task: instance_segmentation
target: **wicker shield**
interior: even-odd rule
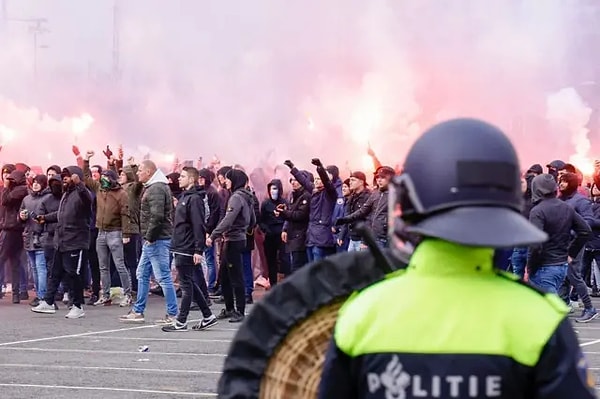
[[[230,348],[218,386],[218,397],[224,399],[308,399],[316,398],[323,364],[339,309],[350,294],[384,278],[386,268],[381,265],[383,259],[368,252],[352,252],[339,254],[307,265],[276,286],[256,305],[239,330]],[[385,255],[395,270],[404,267],[407,262],[387,251]]]

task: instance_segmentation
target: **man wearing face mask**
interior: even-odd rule
[[[281,180],[277,179],[273,179],[267,186],[268,196],[261,204],[259,225],[265,236],[264,247],[269,276],[269,280],[271,287],[277,284],[277,280],[279,260],[285,256],[285,249],[281,236],[283,225],[285,221],[277,211],[277,208],[287,207],[286,201],[282,198],[283,188]]]
[[[40,301],[39,305],[31,309],[35,313],[55,314],[54,303],[56,291],[65,274],[67,277],[68,285],[73,295],[73,306],[65,317],[71,319],[80,318],[86,316],[83,307],[83,282],[81,276],[81,264],[83,252],[89,247],[90,235],[90,225],[92,210],[92,198],[91,193],[83,182],[84,177],[82,169],[76,166],[69,166],[62,171],[64,193],[58,211],[43,215],[39,215],[37,219],[40,223],[56,223],[54,246],[55,250],[54,262],[51,281],[49,283],[44,300]]]
[[[96,242],[96,250],[98,254],[100,272],[102,287],[102,295],[93,305],[98,306],[108,306],[112,304],[110,297],[111,282],[110,271],[110,261],[111,255],[119,275],[124,296],[119,305],[124,308],[132,304],[131,289],[131,278],[125,263],[123,245],[128,243],[133,230],[129,212],[129,201],[128,194],[118,182],[118,175],[112,170],[104,170],[101,174],[99,181],[94,181],[91,177],[91,173],[84,163],[84,171],[86,185],[96,192],[97,207],[95,224],[98,230],[98,236]]]

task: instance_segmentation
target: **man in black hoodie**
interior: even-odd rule
[[[16,304],[20,303],[20,294],[21,258],[23,254],[23,224],[18,220],[19,211],[22,201],[28,194],[25,173],[14,169],[4,181],[4,186],[1,196],[1,203],[3,211],[0,223],[2,231],[0,235],[1,251],[1,255],[4,261],[10,265],[11,271],[12,295],[12,303]]]
[[[553,175],[547,174],[542,174],[532,179],[532,199],[534,206],[530,213],[530,222],[548,235],[548,240],[542,244],[530,246],[527,265],[530,283],[535,286],[548,292],[556,294],[559,288],[567,276],[568,262],[577,256],[591,236],[591,229],[584,219],[570,206],[556,197],[557,183]],[[575,239],[570,235],[573,230],[575,234]]]
[[[73,294],[73,306],[65,317],[72,319],[84,317],[85,313],[83,309],[83,282],[81,276],[81,269],[83,252],[89,248],[90,236],[90,228],[92,212],[92,195],[83,182],[84,178],[82,169],[77,166],[70,166],[62,170],[63,187],[64,191],[59,208],[56,212],[38,216],[38,221],[42,223],[46,222],[56,222],[54,246],[55,253],[52,277],[45,298],[32,311],[38,313],[54,314],[56,311],[54,305],[56,291],[65,274],[70,290]]]
[[[206,194],[206,198],[209,210],[208,222],[206,224],[206,233],[210,235],[219,222],[222,208],[220,195],[216,188],[212,185],[216,175],[208,169],[204,168],[204,169],[199,170],[199,185],[204,188]],[[215,252],[214,247],[207,247],[204,253],[208,274],[208,293],[214,293],[217,285],[217,269],[215,259]],[[196,282],[199,283],[197,275]]]
[[[205,203],[204,199],[206,195],[204,188],[198,185],[198,169],[191,167],[184,167],[179,178],[179,184],[182,190],[175,209],[173,237],[171,244],[171,250],[175,263],[178,272],[182,297],[178,315],[172,324],[162,327],[163,331],[168,332],[183,331],[187,330],[187,320],[192,299],[198,304],[204,318],[198,325],[193,327],[194,330],[204,330],[216,324],[217,320],[211,311],[207,303],[207,299],[194,279],[195,270],[202,270],[200,265],[205,249],[207,214],[205,208]]]
[[[246,301],[243,274],[243,266],[242,253],[246,247],[247,241],[247,232],[256,225],[256,218],[253,208],[253,197],[251,192],[245,188],[249,179],[243,171],[232,168],[225,176],[226,188],[232,192],[227,203],[225,216],[207,239],[206,244],[210,247],[218,237],[223,237],[224,243],[224,248],[219,271],[221,287],[226,306],[216,318],[221,319],[230,318],[230,322],[235,323],[243,321],[245,316],[245,307]]]
[[[277,179],[273,179],[267,185],[267,190],[268,196],[262,203],[260,209],[260,217],[259,226],[265,235],[264,248],[269,277],[270,287],[276,286],[279,269],[279,264],[285,262],[285,247],[281,237],[283,227],[285,220],[278,212],[276,213],[278,207],[287,206],[286,202],[283,198],[283,188],[281,180]]]

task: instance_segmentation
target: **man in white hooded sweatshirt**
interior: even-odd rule
[[[136,273],[138,281],[137,299],[130,312],[120,318],[121,321],[128,322],[141,323],[145,321],[144,315],[149,289],[151,271],[162,288],[166,302],[166,316],[156,322],[160,324],[172,324],[178,312],[177,298],[171,274],[169,253],[173,229],[172,218],[173,202],[167,179],[163,172],[157,168],[153,161],[147,160],[140,165],[137,173],[139,181],[145,185],[141,197],[140,222],[140,231],[143,241],[142,251]]]

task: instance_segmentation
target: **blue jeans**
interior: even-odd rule
[[[355,241],[350,239],[348,247],[348,252],[360,251],[364,250],[361,248],[362,242],[363,241],[359,240]]]
[[[142,252],[136,272],[138,283],[137,299],[133,307],[133,311],[137,313],[143,313],[146,307],[147,299],[149,291],[150,277],[152,271],[163,291],[166,302],[166,313],[170,316],[176,316],[178,312],[177,298],[171,274],[170,265],[170,239],[158,240],[151,244],[143,243]]]
[[[214,291],[216,287],[217,279],[217,269],[215,261],[215,255],[214,257],[215,251],[214,246],[212,246],[207,248],[204,252],[204,254],[207,266],[208,282],[208,291]]]
[[[245,289],[245,293],[246,297],[252,296],[253,291],[254,287],[254,278],[253,273],[252,262],[251,251],[242,251],[243,273],[244,283]]]
[[[549,265],[543,266],[537,269],[534,274],[529,276],[529,281],[533,286],[550,293],[557,294],[560,287],[567,275],[568,264],[562,265]]]
[[[46,261],[43,250],[34,250],[32,251],[27,251],[27,256],[28,254],[30,264],[33,272],[33,278],[35,287],[36,295],[40,299],[45,297],[47,286],[47,268]]]
[[[323,259],[328,256],[332,255],[336,253],[335,247],[331,247],[307,246],[306,248],[308,260],[309,263],[315,261]]]
[[[522,279],[524,278],[526,263],[527,263],[528,249],[527,247],[518,247],[513,249],[513,252],[511,257],[511,261],[513,272]]]

